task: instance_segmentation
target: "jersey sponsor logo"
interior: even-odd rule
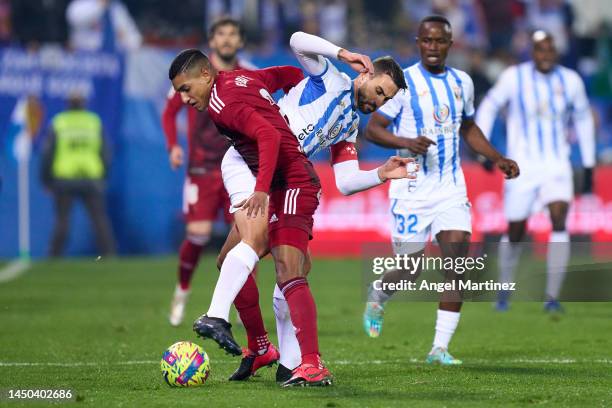
[[[297,140],[303,141],[308,135],[314,131],[314,126],[311,122],[311,124],[309,124],[305,127],[300,130],[300,132],[297,137],[299,139]]]
[[[248,82],[253,79],[242,75],[240,75],[235,78],[235,84],[238,86],[243,87],[247,87]]]
[[[449,117],[450,113],[450,109],[448,105],[444,104],[441,104],[434,109],[433,116],[436,122],[441,123],[442,123],[446,122]]]
[[[433,128],[425,128],[421,129],[421,131],[419,135],[426,136],[450,135],[454,134],[455,129],[455,125],[450,125],[446,126],[442,126]]]
[[[272,217],[271,215],[269,223],[273,223],[278,221],[278,216],[277,218],[276,214],[272,214]]]

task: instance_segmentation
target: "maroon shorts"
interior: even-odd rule
[[[227,223],[232,223],[232,217],[229,213],[230,202],[229,197],[224,187],[221,171],[214,170],[201,175],[188,175],[186,178],[183,191],[183,212],[187,223],[197,221],[216,221],[220,208],[223,212],[223,216]]]
[[[272,191],[270,195],[269,220],[269,247],[273,248],[280,245],[288,245],[296,247],[306,254],[308,247],[308,241],[312,238],[313,216],[319,204],[320,186],[307,186],[305,187],[297,187],[280,190]]]

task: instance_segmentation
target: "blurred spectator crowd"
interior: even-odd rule
[[[340,45],[370,52],[391,52],[403,63],[415,58],[414,37],[418,21],[428,14],[441,14],[449,18],[453,27],[455,42],[450,58],[451,64],[467,70],[474,76],[478,93],[484,93],[504,67],[528,57],[530,32],[542,28],[553,34],[565,65],[579,70],[587,79],[591,96],[612,97],[610,57],[612,25],[612,8],[607,0],[387,0],[383,2],[363,0],[183,0],[178,2],[166,0],[0,0],[0,44],[33,47],[51,43],[87,50],[106,49],[133,50],[145,45],[180,48],[205,44],[207,28],[218,17],[228,15],[243,22],[247,35],[247,52],[270,55],[286,48],[289,36],[297,30],[318,34]]]
[[[392,50],[400,59],[414,56],[413,38],[418,21],[427,14],[443,14],[452,22],[455,39],[454,64],[465,67],[481,63],[483,55],[489,57],[486,67],[487,78],[493,78],[503,66],[525,57],[529,48],[529,33],[536,28],[547,30],[554,35],[563,58],[562,63],[589,75],[602,68],[597,63],[605,49],[609,48],[612,8],[606,0],[387,0],[383,2],[360,0],[184,0],[178,2],[167,0],[0,0],[0,43],[33,47],[47,43],[57,43],[75,48],[96,49],[109,45],[126,50],[136,49],[142,44],[177,47],[196,46],[205,42],[207,29],[218,16],[229,15],[243,22],[246,28],[249,50],[258,53],[273,53],[287,44],[289,35],[297,30],[318,34],[338,44],[368,50]],[[109,23],[114,29],[114,35],[108,33]]]

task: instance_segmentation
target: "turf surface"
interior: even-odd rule
[[[205,386],[191,389],[171,389],[162,381],[158,362],[163,349],[178,340],[196,340],[190,322],[207,308],[217,274],[212,256],[205,258],[196,274],[186,322],[180,329],[168,326],[167,314],[174,283],[175,260],[171,258],[156,259],[86,260],[35,263],[32,269],[18,279],[0,285],[0,389],[17,388],[71,388],[77,396],[77,404],[93,406],[319,407],[454,406],[612,406],[612,307],[603,303],[567,303],[567,314],[558,322],[541,313],[541,303],[515,303],[507,314],[494,313],[489,303],[469,303],[464,306],[461,323],[450,350],[465,363],[460,367],[429,367],[422,362],[431,345],[436,307],[435,303],[395,302],[388,305],[383,335],[380,339],[368,339],[362,331],[361,318],[363,307],[360,262],[315,260],[310,281],[318,305],[320,340],[323,356],[336,379],[335,386],[321,389],[280,389],[274,381],[274,369],[261,369],[261,375],[242,384],[225,381],[240,361],[224,354],[214,343],[197,340],[206,349],[212,361],[212,374]],[[270,261],[263,261],[259,280],[262,293],[262,306],[268,329],[274,331],[271,303],[272,267]],[[29,406],[34,403],[3,400],[0,405]],[[246,344],[242,328],[234,330],[240,343]]]

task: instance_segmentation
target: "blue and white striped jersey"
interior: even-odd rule
[[[537,71],[533,62],[526,62],[506,69],[484,99],[479,107],[476,120],[486,137],[490,136],[497,113],[504,106],[508,106],[506,125],[507,129],[507,156],[517,162],[523,170],[538,169],[546,171],[553,170],[558,166],[568,167],[569,149],[567,138],[569,121],[572,117],[580,145],[584,167],[592,167],[595,163],[594,124],[583,82],[575,71],[558,65],[550,72],[546,74]]]
[[[460,166],[459,147],[459,132],[463,118],[472,118],[474,114],[474,89],[472,79],[464,72],[448,66],[443,74],[435,75],[428,72],[420,62],[407,68],[404,72],[408,89],[399,93],[379,109],[378,113],[392,121],[392,132],[399,137],[412,138],[424,136],[434,141],[437,145],[431,145],[425,155],[417,155],[406,149],[397,153],[405,157],[417,157],[420,167],[416,180],[402,179],[391,181],[389,196],[393,199],[416,200],[436,200],[465,196],[466,192],[464,176]]]
[[[354,95],[353,83],[349,76],[342,73],[326,58],[318,56],[327,67],[320,75],[309,75],[277,102],[284,114],[288,117],[291,130],[297,138],[306,156],[310,157],[327,147],[344,140],[355,142],[357,137],[359,121]]]

